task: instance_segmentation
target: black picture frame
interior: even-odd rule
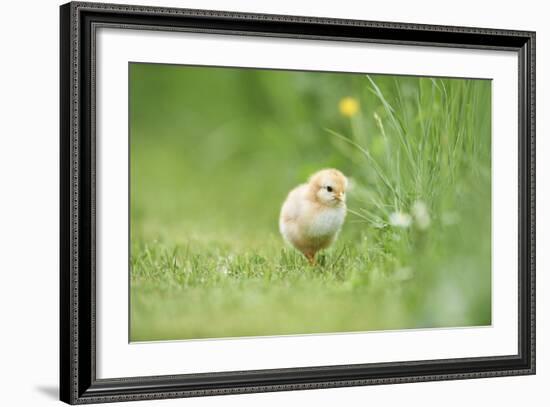
[[[60,6],[60,321],[60,399],[71,404],[91,403],[321,388],[531,374],[535,374],[535,32],[320,18],[120,5],[73,2]],[[353,41],[408,45],[515,51],[519,58],[519,126],[518,130],[519,158],[518,178],[519,224],[518,244],[519,252],[518,274],[519,322],[518,354],[505,356],[313,367],[231,372],[104,379],[96,379],[95,314],[95,106],[95,57],[94,41],[95,29],[101,26],[112,26],[136,30],[166,30],[340,41]]]

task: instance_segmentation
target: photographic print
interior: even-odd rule
[[[402,76],[374,74],[272,70],[268,69],[129,63],[130,161],[130,341],[175,340],[481,326],[491,325],[491,80],[484,79]]]

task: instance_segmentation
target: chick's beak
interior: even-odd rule
[[[344,196],[344,193],[343,192],[339,192],[336,196],[336,199],[340,201],[342,201]]]

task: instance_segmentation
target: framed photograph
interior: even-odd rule
[[[535,33],[520,31],[72,2],[60,8],[61,142],[60,392],[62,401],[74,404],[534,374],[535,370]]]

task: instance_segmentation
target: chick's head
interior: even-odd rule
[[[310,191],[316,201],[323,205],[333,207],[343,205],[345,204],[346,196],[346,190],[348,183],[347,179],[339,170],[333,169],[324,169],[317,172],[311,176],[308,183],[310,188]]]

